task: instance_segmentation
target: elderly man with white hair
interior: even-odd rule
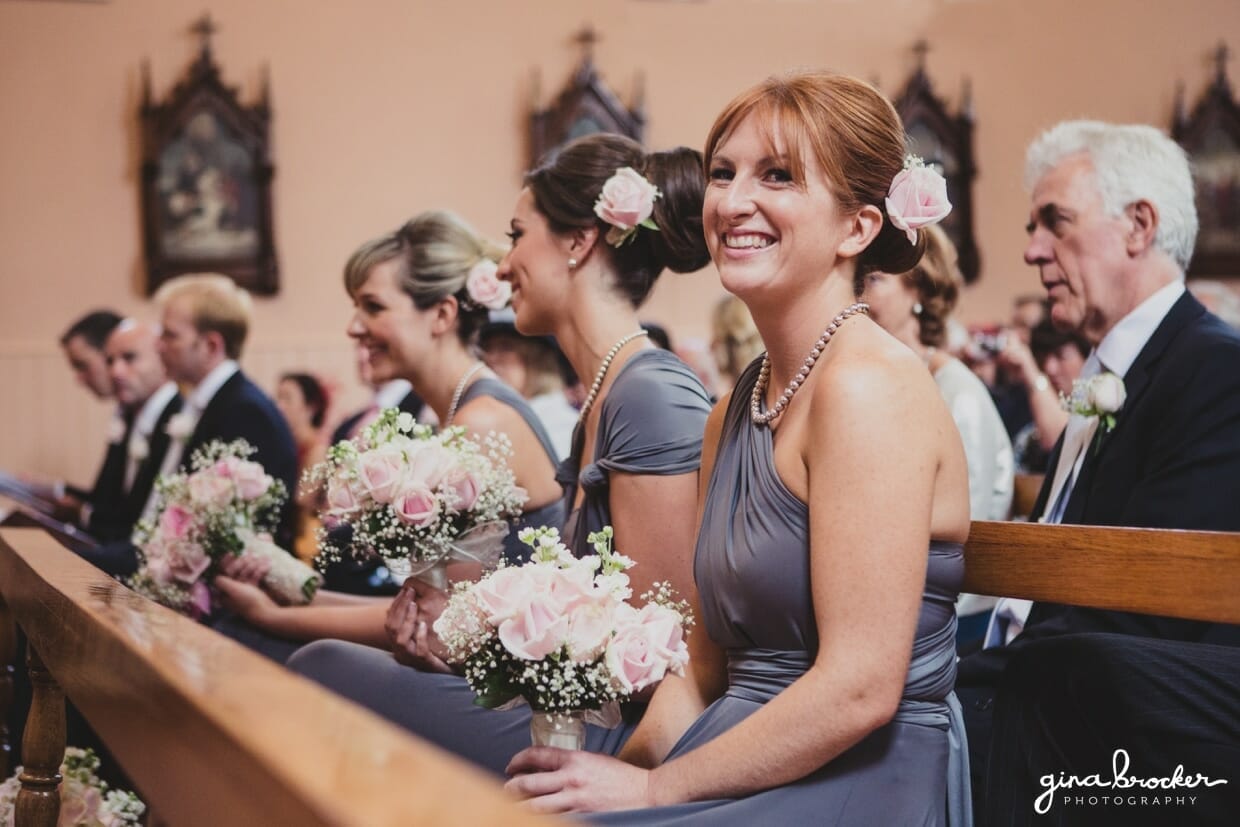
[[[1031,516],[1040,522],[1231,531],[1240,530],[1234,492],[1240,480],[1240,336],[1185,291],[1184,278],[1198,228],[1191,175],[1184,151],[1154,127],[1077,121],[1058,124],[1034,141],[1027,155],[1026,179],[1032,195],[1025,262],[1038,268],[1055,327],[1078,332],[1094,347],[1080,375],[1091,393],[1074,395],[1074,410],[1049,462],[1047,479]],[[1203,773],[1218,758],[1240,767],[1240,731],[1234,678],[1229,699],[1217,691],[1217,674],[1240,672],[1240,650],[1224,644],[1240,643],[1235,627],[1040,603],[1024,608],[1002,600],[987,635],[990,648],[960,661],[957,687],[969,727],[976,802],[986,802],[986,824],[1031,822],[1039,777],[1048,774],[1110,775],[1115,748],[1133,750],[1132,776],[1170,775],[1177,763]],[[1061,823],[1138,822],[1149,814],[1128,808],[1067,807],[1057,801],[1052,813],[1036,817]],[[1198,791],[1196,814],[1232,806],[1240,778],[1231,779],[1232,789]],[[1204,742],[1191,735],[1208,729],[1216,733]],[[1176,674],[1175,693],[1168,691],[1168,674]]]

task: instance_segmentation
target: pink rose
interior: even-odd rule
[[[605,600],[607,596],[596,589],[594,580],[597,558],[590,557],[574,560],[564,567],[546,567],[554,573],[543,588],[556,600],[562,611],[568,612],[583,604]]]
[[[327,491],[327,505],[330,512],[336,514],[347,514],[359,509],[359,504],[351,481],[341,475],[336,475],[329,480]]]
[[[489,623],[497,624],[514,616],[528,600],[530,596],[538,587],[534,577],[530,577],[532,566],[501,568],[476,584],[472,590],[479,606],[486,615]]]
[[[628,622],[621,625],[607,647],[605,661],[618,687],[628,692],[635,692],[663,679],[668,671],[682,673],[689,656],[683,637],[683,628],[679,614],[656,604],[647,604]]]
[[[458,468],[457,456],[450,450],[435,442],[421,443],[410,455],[407,473],[410,479],[419,482],[432,489],[437,488],[446,475]]]
[[[210,614],[211,610],[211,599],[210,592],[206,584],[201,581],[197,581],[190,587],[190,599],[189,604],[192,616],[196,618],[204,617]]]
[[[438,515],[438,502],[436,496],[428,487],[414,480],[408,480],[398,491],[391,504],[398,519],[407,524],[417,527],[424,527],[434,522]]]
[[[594,206],[594,211],[599,218],[621,231],[631,230],[652,216],[654,200],[660,195],[658,189],[639,173],[629,167],[622,167],[604,185],[600,195]],[[615,244],[612,240],[609,233],[608,242]]]
[[[168,570],[174,580],[187,586],[196,582],[211,565],[211,559],[198,543],[181,542],[168,548]]]
[[[404,474],[404,461],[403,452],[395,446],[383,446],[360,454],[358,465],[359,483],[374,501],[383,504],[390,503],[397,492]]]
[[[101,800],[97,790],[74,781],[65,780],[61,787],[61,807],[57,824],[72,827],[90,823],[93,819]]]
[[[267,492],[273,483],[272,477],[268,475],[259,463],[247,461],[239,461],[232,467],[232,477],[237,493],[243,500],[250,501],[256,500]]]
[[[473,508],[482,491],[483,484],[476,473],[458,465],[446,475],[440,484],[440,488],[451,507],[458,511],[465,512]]]
[[[892,182],[886,201],[887,212],[893,225],[906,232],[910,243],[916,244],[918,229],[938,223],[950,213],[952,207],[948,199],[945,179],[936,171],[915,161],[896,175]]]
[[[613,600],[599,600],[578,605],[569,615],[567,638],[568,655],[575,661],[581,663],[593,662],[604,650],[615,626],[616,604]]]
[[[156,583],[163,586],[169,585],[172,581],[172,572],[167,558],[163,556],[147,556],[145,563],[145,570],[147,575]]]
[[[224,507],[232,501],[234,493],[232,481],[228,478],[217,475],[210,470],[204,470],[191,475],[188,481],[188,488],[191,500],[194,504],[207,507]]]
[[[512,294],[512,289],[509,283],[498,278],[496,263],[488,259],[484,259],[470,269],[465,282],[467,294],[473,302],[490,310],[499,310],[507,306]]]
[[[556,651],[564,644],[568,628],[568,618],[551,596],[545,593],[533,592],[517,614],[499,625],[498,636],[505,648],[516,657],[528,660],[539,660]]]
[[[160,536],[165,539],[176,540],[184,538],[193,524],[194,520],[192,513],[177,505],[168,505],[160,516],[159,525]]]

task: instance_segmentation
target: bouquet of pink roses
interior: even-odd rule
[[[196,451],[192,459],[192,471],[159,478],[156,485],[159,498],[156,519],[138,523],[133,540],[140,550],[141,566],[128,582],[133,589],[165,605],[197,618],[211,613],[211,594],[207,584],[226,555],[255,554],[272,564],[262,583],[282,603],[305,603],[311,599],[322,581],[322,576],[278,546],[271,539],[279,511],[287,496],[284,484],[268,475],[260,465],[247,459],[255,450],[242,439],[230,443],[212,442]]]
[[[609,526],[589,537],[597,554],[575,559],[554,528],[523,529],[519,538],[534,549],[531,561],[523,565],[502,567],[477,582],[458,585],[433,628],[478,697],[475,703],[488,708],[508,708],[524,700],[535,712],[531,727],[535,742],[579,747],[585,721],[613,727],[619,720],[618,702],[663,679],[669,673],[681,674],[689,659],[684,633],[692,621],[685,601],[675,601],[669,584],[659,583],[641,598],[646,603],[639,609],[627,602],[632,593],[626,571],[634,562],[611,549],[613,530]]]
[[[100,761],[93,751],[68,746],[60,771],[63,779],[59,787],[60,801],[58,827],[120,827],[127,824],[139,824],[146,805],[132,792],[109,789],[108,784],[96,776]],[[14,827],[16,802],[21,787],[19,779],[23,769],[19,765],[11,777],[0,785],[0,826]]]
[[[490,433],[480,441],[466,436],[464,428],[447,428],[437,433],[396,409],[386,409],[362,434],[358,442],[343,441],[329,449],[327,460],[307,472],[307,483],[326,488],[326,507],[319,536],[320,557],[336,561],[349,552],[380,555],[397,578],[417,574],[446,589],[444,566],[453,559],[491,565],[497,559],[508,530],[507,519],[519,515],[526,498],[507,463],[512,451],[506,436]],[[346,524],[352,531],[339,531]]]

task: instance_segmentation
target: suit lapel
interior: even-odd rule
[[[167,432],[167,425],[172,416],[181,410],[183,403],[182,397],[177,393],[165,406],[151,431],[147,456],[141,462],[135,472],[133,484],[127,496],[135,517],[140,515],[144,508],[169,447],[171,439]]]
[[[1124,437],[1131,412],[1139,405],[1165,352],[1174,339],[1186,326],[1205,312],[1205,308],[1187,290],[1175,303],[1144,346],[1123,379],[1127,396],[1124,406],[1117,414],[1115,427],[1107,433],[1098,435],[1088,451],[1065,511],[1063,523],[1078,523],[1083,520],[1099,463],[1110,446]]]
[[[219,388],[206,405],[199,417],[194,430],[183,451],[180,464],[183,470],[189,470],[193,453],[219,435],[220,428],[217,422],[226,410],[237,389],[245,381],[242,372],[239,368]]]

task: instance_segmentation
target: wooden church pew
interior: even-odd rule
[[[962,591],[1222,623],[1240,623],[1240,533],[1098,527],[974,521],[965,550],[965,580]]]
[[[64,751],[64,695],[70,698],[102,737],[155,815],[149,823],[211,827],[226,824],[283,825],[531,825],[544,823],[506,799],[492,778],[198,624],[138,596],[69,552],[40,529],[0,529],[0,616],[0,654],[13,656],[13,621],[26,632],[30,645],[30,669],[35,698],[22,748],[26,762],[17,823],[39,827],[56,824],[56,776]],[[11,672],[0,673],[0,703],[11,701]]]

